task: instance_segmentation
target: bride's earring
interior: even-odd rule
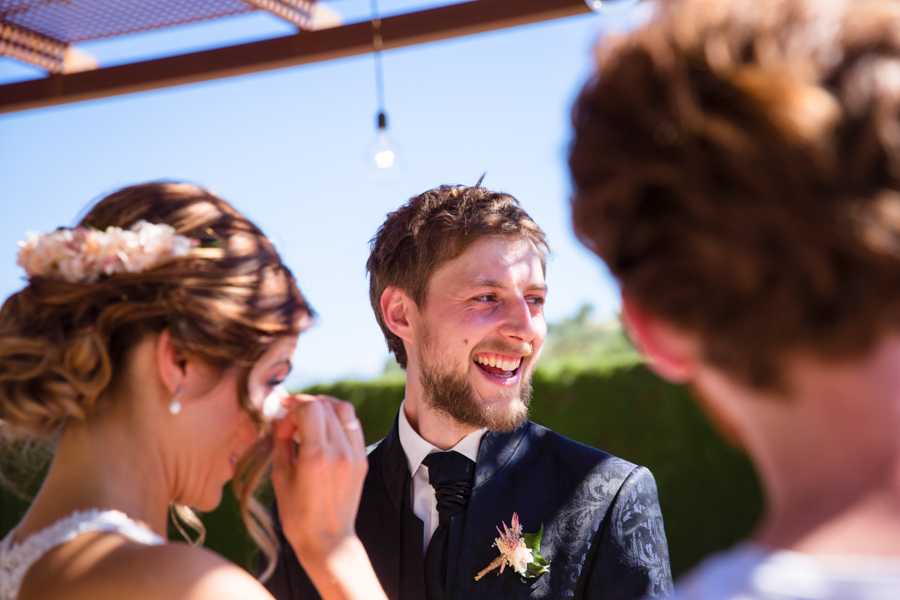
[[[182,408],[182,406],[180,402],[180,398],[184,390],[180,386],[173,396],[168,409],[170,414],[175,415],[179,414]]]

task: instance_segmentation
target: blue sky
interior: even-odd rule
[[[570,191],[565,162],[571,103],[591,69],[591,48],[604,30],[627,28],[636,15],[611,17],[592,14],[385,52],[384,59],[386,102],[391,134],[401,149],[404,174],[391,184],[369,180],[364,154],[374,140],[376,107],[373,58],[369,55],[204,83],[0,116],[0,258],[0,296],[5,297],[24,286],[22,270],[15,265],[16,242],[28,231],[43,232],[74,223],[97,198],[128,184],[159,179],[191,181],[214,190],[255,221],[273,239],[318,314],[318,323],[301,337],[289,386],[349,377],[366,378],[379,374],[387,358],[383,338],[369,307],[364,267],[369,240],[388,213],[419,192],[444,183],[473,184],[485,172],[485,186],[513,194],[547,233],[555,255],[548,270],[547,318],[556,321],[573,314],[583,302],[595,305],[599,319],[613,316],[619,305],[617,287],[599,261],[579,245],[571,232],[567,199]],[[266,15],[254,14],[197,26],[81,45],[106,64],[292,32],[291,28]],[[35,76],[32,70],[0,58],[0,82]],[[385,15],[415,5],[407,0],[386,5]],[[351,18],[358,3],[333,4]]]

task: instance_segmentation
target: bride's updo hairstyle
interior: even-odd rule
[[[124,272],[79,279],[32,275],[27,286],[7,299],[0,310],[0,432],[6,438],[42,438],[57,432],[66,420],[90,418],[92,412],[103,409],[103,391],[113,384],[132,345],[144,335],[169,329],[172,344],[184,355],[219,368],[240,366],[238,397],[242,405],[263,431],[265,422],[249,400],[247,383],[252,367],[278,337],[300,332],[313,316],[294,279],[269,240],[255,225],[216,195],[194,185],[162,182],[137,185],[122,189],[99,201],[79,224],[88,230],[128,229],[140,221],[171,226],[180,235],[190,238],[192,246],[184,256],[168,259],[139,272]],[[271,437],[265,435],[240,462],[233,482],[248,530],[270,560],[278,549],[267,515],[253,494],[270,467]]]

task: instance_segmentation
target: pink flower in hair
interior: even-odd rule
[[[167,260],[184,256],[197,245],[197,241],[177,234],[171,226],[138,221],[128,230],[110,226],[105,232],[79,227],[58,230],[49,234],[28,233],[26,240],[19,242],[18,264],[24,268],[29,279],[36,276],[62,279],[71,283],[96,281],[100,276],[126,272],[136,273],[148,270]]]

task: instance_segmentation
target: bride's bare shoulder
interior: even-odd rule
[[[210,550],[181,543],[172,543],[160,546],[149,546],[137,543],[117,534],[100,533],[83,535],[75,540],[48,553],[29,570],[21,587],[19,600],[88,600],[122,600],[196,600],[214,598],[218,600],[272,600],[270,596],[259,582],[244,570]]]

